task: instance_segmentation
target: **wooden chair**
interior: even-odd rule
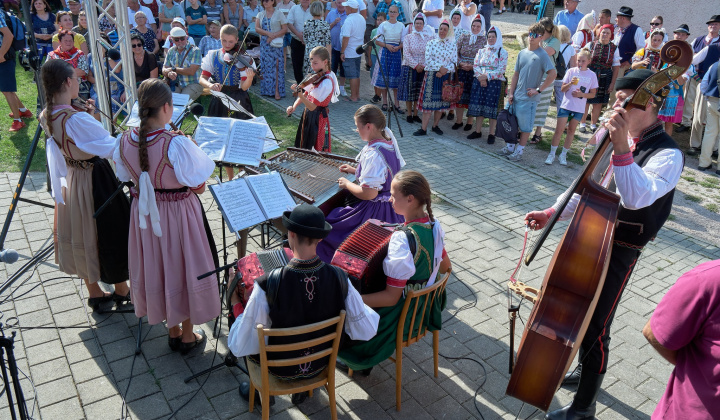
[[[428,332],[428,327],[425,315],[432,307],[435,300],[444,290],[452,270],[450,268],[443,276],[442,280],[429,287],[419,290],[412,290],[407,293],[402,311],[398,323],[396,337],[396,346],[395,357],[389,357],[396,364],[396,410],[401,411],[402,358],[403,348],[421,340]],[[439,346],[439,330],[432,331],[433,339],[434,376],[438,378]],[[409,315],[411,320],[407,339],[404,339],[404,325]],[[420,320],[421,320],[416,331],[412,328],[415,324],[419,311]],[[419,306],[420,298],[426,296],[424,304]],[[349,376],[352,376],[353,371],[349,369]]]
[[[325,386],[328,393],[332,419],[337,420],[335,393],[335,367],[340,340],[345,318],[344,309],[339,316],[317,323],[293,328],[271,329],[266,328],[262,325],[257,326],[260,349],[259,355],[260,361],[259,365],[246,357],[250,381],[249,404],[249,412],[253,412],[254,406],[255,389],[260,392],[262,403],[262,420],[268,420],[270,412],[269,399],[271,395],[284,395],[308,391],[312,398],[314,388]],[[268,367],[291,366],[310,362],[329,356],[328,366],[318,375],[312,378],[292,381],[283,381],[269,374]],[[274,345],[266,345],[265,337],[282,336],[287,337],[310,333],[328,328],[335,325],[335,331],[321,337],[290,344]],[[300,350],[320,345],[332,341],[332,347],[300,357],[285,359],[268,360],[267,353]]]

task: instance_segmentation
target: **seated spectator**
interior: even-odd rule
[[[205,26],[208,22],[207,13],[204,7],[200,5],[199,0],[190,0],[190,6],[185,9],[185,19],[188,25],[188,35],[192,37],[197,45],[200,41],[207,33]]]
[[[183,29],[186,33],[186,24],[183,18],[178,17],[174,19],[170,26],[173,28],[179,28]],[[172,42],[172,37],[168,36],[165,41],[163,45],[164,55],[167,55],[168,50],[174,45],[173,40]],[[188,40],[189,45],[196,45],[194,40],[191,36]]]
[[[115,29],[115,24],[111,22],[111,20],[107,16],[103,15],[99,17],[98,22],[99,28],[102,33],[107,34]],[[113,18],[115,18],[115,9],[114,4],[107,9],[107,13]]]
[[[141,82],[150,78],[158,78],[158,64],[155,56],[144,49],[144,39],[138,34],[133,34],[131,37],[131,46],[133,54],[136,84],[139,86]]]
[[[220,37],[220,32],[221,26],[219,21],[215,20],[209,22],[208,27],[209,34],[203,37],[199,44],[202,56],[205,57],[209,51],[218,49],[222,48]]]
[[[118,112],[119,108],[125,101],[125,90],[122,82],[123,80],[122,66],[118,62],[108,58],[107,65],[103,57],[100,61],[101,74],[95,75],[93,69],[93,58],[91,53],[88,57],[88,66],[89,68],[87,77],[89,83],[91,83],[90,94],[90,98],[98,104],[98,93],[95,87],[95,81],[96,77],[100,77],[107,78],[107,75],[110,74],[109,81],[107,79],[105,83],[109,83],[111,103],[112,113],[113,115]],[[100,122],[101,115],[98,111],[93,116]],[[106,91],[99,94],[107,95]],[[104,52],[104,48],[99,50]]]
[[[146,25],[154,30],[157,28],[153,13],[148,7],[143,6],[139,4],[139,0],[128,0],[127,3],[128,23],[131,28],[135,27],[136,23],[134,19],[135,13],[139,11],[143,12],[147,18]]]
[[[71,18],[72,18],[73,26],[77,26],[78,25],[79,17],[81,10],[81,5],[79,1],[77,0],[68,0],[67,3]]]
[[[144,12],[138,11],[135,15],[135,20],[136,26],[131,30],[131,34],[136,33],[140,35],[143,39],[144,49],[154,54],[159,54],[160,47],[157,38],[156,32],[150,28],[149,29],[146,25],[148,19]]]
[[[52,50],[52,40],[53,34],[56,30],[55,25],[56,16],[50,12],[51,8],[46,0],[36,0],[32,2],[31,13],[33,29],[39,52],[43,58]]]
[[[83,99],[89,99],[90,89],[90,85],[87,80],[87,76],[89,69],[89,65],[86,54],[77,48],[77,40],[74,38],[81,37],[68,30],[62,30],[57,34],[59,43],[57,48],[48,54],[48,60],[59,59],[64,61],[72,65],[78,78],[79,86],[79,96]],[[65,15],[68,20],[69,16]]]
[[[74,25],[73,25],[70,12],[63,12],[65,11],[56,13],[56,23],[59,31],[64,31],[71,32]],[[89,52],[88,46],[85,37],[81,35],[73,33],[74,37],[75,48],[80,49],[86,57]],[[55,51],[59,46],[58,32],[52,38],[52,47]]]
[[[162,73],[172,90],[177,93],[189,94],[191,100],[197,99],[202,93],[203,89],[199,82],[201,60],[202,58],[199,48],[189,44],[187,33],[183,29],[175,27],[171,31],[170,35],[175,45],[169,49],[164,62]]]
[[[78,24],[74,27],[71,30],[77,34],[84,36],[87,39],[88,30],[87,19],[85,11],[81,11],[78,17]]]

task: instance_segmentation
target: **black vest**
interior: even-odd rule
[[[621,205],[618,216],[618,222],[614,239],[623,244],[641,248],[654,238],[667,219],[671,211],[675,188],[647,207],[635,210],[628,209]],[[633,154],[634,162],[642,168],[649,159],[659,152],[666,149],[679,149],[677,143],[664,131],[662,122],[658,121],[641,134],[641,139],[637,144]]]
[[[699,79],[703,78],[708,70],[712,65],[720,60],[720,44],[716,43],[708,46],[707,54],[705,60],[698,65],[696,69]]]
[[[618,44],[619,53],[621,62],[630,62],[633,56],[638,49],[635,43],[634,37],[639,26],[631,23],[627,28],[623,34]]]

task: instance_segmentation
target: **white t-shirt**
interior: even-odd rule
[[[378,28],[376,34],[380,34],[384,35],[384,38],[381,38],[381,42],[393,44],[399,44],[401,41],[401,35],[405,26],[401,22],[397,22],[393,24],[388,21],[384,21]]]
[[[343,24],[341,30],[341,38],[349,38],[346,49],[344,50],[345,58],[355,58],[360,56],[356,51],[357,47],[362,45],[363,43],[365,28],[365,19],[358,13],[353,13],[348,15]]]
[[[307,10],[303,10],[301,5],[297,4],[291,8],[287,15],[287,23],[293,25],[296,30],[302,33],[304,28],[304,23],[312,19],[312,16],[308,6]],[[292,37],[299,41],[302,41],[302,39],[298,37],[293,33],[291,32]]]
[[[424,1],[421,7],[421,10],[429,11],[444,10],[444,0],[424,0]],[[441,20],[438,16],[427,16],[426,19],[427,20],[426,24],[434,28],[438,30]]]
[[[574,67],[569,69],[568,69],[563,80],[563,83],[570,83],[573,77],[578,77],[579,81],[577,85],[571,85],[569,89],[565,92],[561,105],[561,108],[578,113],[584,113],[587,98],[573,97],[571,92],[579,90],[584,93],[590,92],[590,90],[598,88],[598,84],[597,75],[591,70],[581,71],[579,67]]]
[[[564,43],[566,44],[561,44],[560,50],[558,51],[562,52],[566,67],[568,69],[571,58],[576,55],[576,53],[575,49],[572,44],[568,43]]]

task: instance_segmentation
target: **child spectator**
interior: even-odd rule
[[[377,14],[376,23],[377,26],[371,31],[371,35],[370,39],[373,39],[377,34],[378,29],[381,24],[386,21],[386,15],[383,11]],[[371,54],[371,70],[370,68],[371,75],[375,73],[375,69],[377,65],[377,56],[375,48],[370,48]],[[381,100],[381,94],[382,90],[374,85],[374,97],[370,100],[374,103],[379,103]],[[342,87],[343,91],[344,91],[344,86]]]
[[[188,35],[194,39],[197,46],[202,38],[207,34],[205,26],[207,23],[207,13],[204,7],[199,4],[199,0],[190,0],[190,6],[185,9],[185,19],[188,25]]]

